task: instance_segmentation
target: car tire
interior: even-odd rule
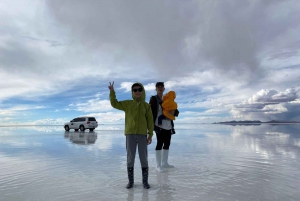
[[[83,125],[82,124],[79,128],[81,131],[85,131],[85,129]]]
[[[70,130],[69,126],[65,126],[65,131],[69,131]]]

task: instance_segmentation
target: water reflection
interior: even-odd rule
[[[127,198],[126,200],[129,201],[139,200],[146,201],[152,200],[153,199],[149,199],[149,190],[145,189],[137,190],[134,188],[133,188],[129,190],[128,189]],[[141,192],[142,190],[142,194]]]
[[[6,135],[13,134],[17,135],[32,134],[37,134],[35,133],[42,134],[50,134],[54,132],[60,132],[63,130],[61,126],[35,126],[31,125],[33,126],[0,126],[1,130],[1,135],[5,134]]]
[[[1,200],[84,200],[88,196],[89,200],[151,200],[157,200],[161,201],[170,200],[200,200],[204,201],[219,200],[229,201],[234,200],[250,201],[255,200],[273,201],[278,200],[299,200],[300,180],[300,125],[284,125],[238,126],[191,124],[176,124],[176,134],[172,136],[172,143],[170,149],[169,162],[176,167],[171,168],[162,173],[156,171],[155,149],[156,137],[153,137],[153,143],[148,146],[150,191],[143,189],[140,165],[137,155],[135,166],[135,188],[128,190],[124,187],[127,182],[125,136],[121,126],[104,126],[97,128],[97,132],[66,132],[60,127],[15,128],[3,127],[0,134],[0,190]]]
[[[257,153],[262,153],[266,157],[270,157],[276,155],[281,155],[281,157],[288,157],[292,158],[299,157],[300,149],[299,143],[300,138],[299,131],[299,126],[297,129],[297,125],[289,125],[285,126],[281,125],[266,125],[258,128],[254,127],[244,127],[233,129],[231,135],[236,141],[243,142],[243,147],[249,147]]]
[[[84,145],[92,144],[96,144],[95,143],[97,139],[97,133],[92,131],[90,132],[71,132],[65,131],[64,138],[65,138],[69,139],[72,143]]]
[[[156,176],[156,181],[158,185],[158,189],[156,192],[156,200],[165,201],[169,201],[174,200],[174,197],[175,193],[168,193],[170,192],[174,192],[176,191],[172,186],[171,182],[169,178],[169,174],[173,174],[171,172],[165,171],[167,172],[157,173]]]

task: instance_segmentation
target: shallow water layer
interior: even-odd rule
[[[157,200],[161,201],[180,200],[229,200],[251,201],[256,200],[299,200],[300,190],[300,125],[276,125],[242,126],[195,124],[176,124],[176,134],[172,136],[172,143],[170,149],[169,163],[176,167],[161,173],[155,171],[155,150],[156,138],[153,136],[153,143],[148,147],[149,155],[149,183],[151,187],[148,191],[142,188],[141,166],[137,154],[135,165],[135,185],[133,189],[127,190],[125,187],[127,183],[125,141],[123,125],[101,125],[93,132],[65,132],[62,126],[1,127],[0,140],[0,189],[1,201],[22,200],[43,200],[47,201],[62,200]]]

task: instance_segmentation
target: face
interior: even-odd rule
[[[165,90],[164,86],[158,86],[157,85],[156,90],[158,94],[163,94],[164,90]]]
[[[135,98],[140,98],[142,96],[143,88],[139,86],[134,86],[132,90],[132,92]]]

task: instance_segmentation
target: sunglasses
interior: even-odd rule
[[[137,88],[133,89],[133,92],[138,92],[136,91],[142,92],[144,90],[141,88]]]

